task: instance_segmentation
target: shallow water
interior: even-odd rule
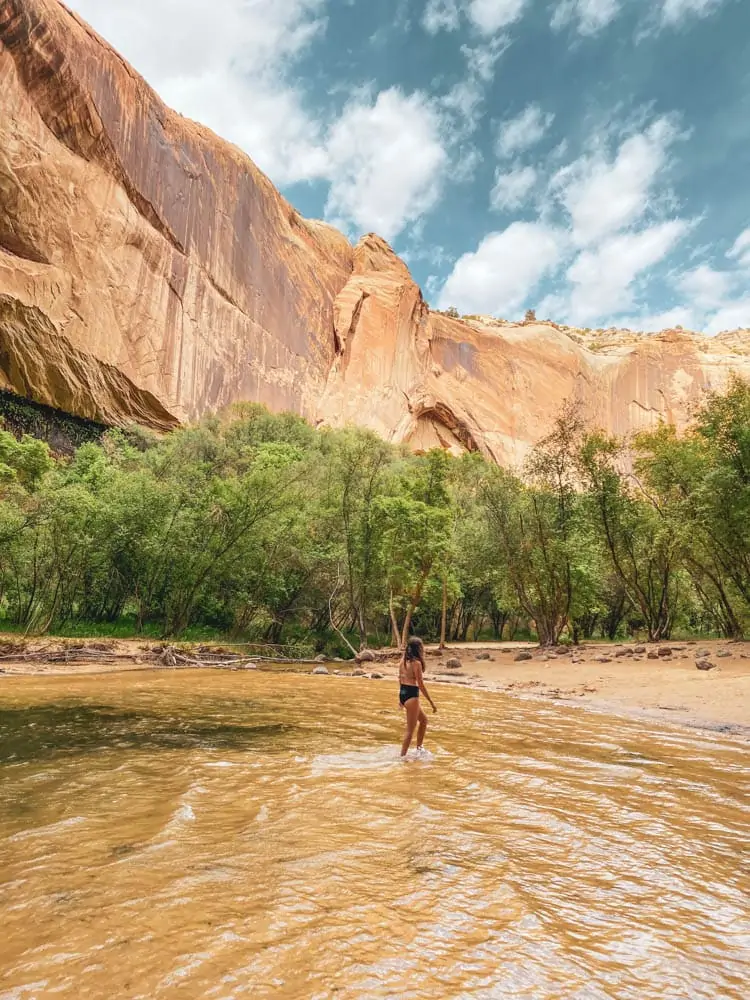
[[[657,729],[635,722],[463,690],[436,688],[440,711],[429,739],[433,757],[402,763],[395,756],[401,721],[394,685],[363,680],[255,674],[182,672],[78,678],[4,678],[0,687],[0,1000],[69,996],[77,998],[208,998],[513,1000],[746,1000],[750,994],[749,777],[747,747],[728,738]]]

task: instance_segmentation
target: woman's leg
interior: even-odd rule
[[[417,743],[417,749],[421,749],[424,741],[426,731],[428,724],[428,720],[426,715],[420,706],[420,710],[418,716]]]
[[[414,697],[405,702],[406,718],[406,728],[401,750],[401,757],[406,756],[410,746],[414,732],[417,726],[420,709],[418,697]]]

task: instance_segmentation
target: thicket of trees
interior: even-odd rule
[[[277,643],[301,642],[330,651],[403,641],[411,630],[436,639],[444,628],[448,639],[537,636],[542,643],[639,633],[658,641],[679,630],[738,638],[750,628],[750,385],[736,379],[725,394],[711,397],[686,434],[665,426],[625,444],[587,430],[569,406],[519,474],[495,467],[474,454],[455,459],[438,450],[416,457],[360,430],[318,431],[291,415],[274,416],[258,406],[237,407],[230,419],[211,418],[162,438],[137,429],[108,432],[101,444],[85,443],[70,459],[56,460],[41,442],[0,431],[0,619],[30,633],[85,625],[180,637],[199,627],[238,638]]]

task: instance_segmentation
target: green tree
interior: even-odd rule
[[[680,540],[669,523],[640,491],[628,486],[617,465],[624,463],[623,446],[614,439],[597,434],[587,436],[580,450],[579,463],[582,477],[587,490],[586,497],[592,520],[598,525],[603,545],[610,558],[612,568],[633,604],[639,609],[652,642],[668,638],[674,625],[682,589]]]

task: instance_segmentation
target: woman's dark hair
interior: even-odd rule
[[[413,637],[408,640],[405,653],[405,660],[424,660],[424,645],[421,639],[416,637]]]

